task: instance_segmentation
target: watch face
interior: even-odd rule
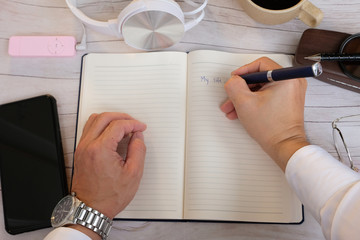
[[[56,227],[63,226],[63,225],[68,218],[69,214],[71,214],[73,208],[74,202],[74,197],[69,195],[65,197],[58,203],[53,211],[51,218],[51,223],[53,227]]]

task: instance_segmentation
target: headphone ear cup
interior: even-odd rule
[[[158,49],[167,48],[173,45],[181,40],[185,32],[184,25],[180,20],[173,15],[165,12],[159,11],[143,11],[145,12],[138,13],[129,18],[123,25],[122,30],[122,34],[125,42],[129,45],[133,47],[145,50],[154,50]]]
[[[141,0],[132,2],[119,16],[119,29],[126,43],[131,46],[139,49],[148,50],[156,50],[170,47],[181,40],[185,32],[184,17],[183,13],[179,5],[174,0]],[[130,5],[137,3],[137,7]]]

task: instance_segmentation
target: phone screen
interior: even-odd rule
[[[53,208],[61,198],[68,194],[64,161],[56,103],[56,101],[51,95],[45,95],[16,102],[0,105],[0,165],[1,187],[3,202],[5,225],[6,230],[11,234],[15,234],[19,233],[51,226],[50,219]]]

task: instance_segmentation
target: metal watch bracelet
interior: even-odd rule
[[[100,235],[103,240],[106,240],[112,227],[112,220],[103,214],[96,210],[92,208],[85,205],[85,203],[81,202],[76,211],[74,215],[74,223],[77,224],[81,225],[95,232]]]

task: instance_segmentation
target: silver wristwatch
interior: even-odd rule
[[[71,195],[66,196],[60,200],[54,209],[51,218],[51,223],[53,227],[57,227],[64,226],[70,224],[78,224],[83,226],[91,230],[100,235],[102,239],[106,240],[108,236],[112,226],[112,220],[103,214],[96,210],[92,208],[87,206],[77,198],[75,193],[71,193]]]

